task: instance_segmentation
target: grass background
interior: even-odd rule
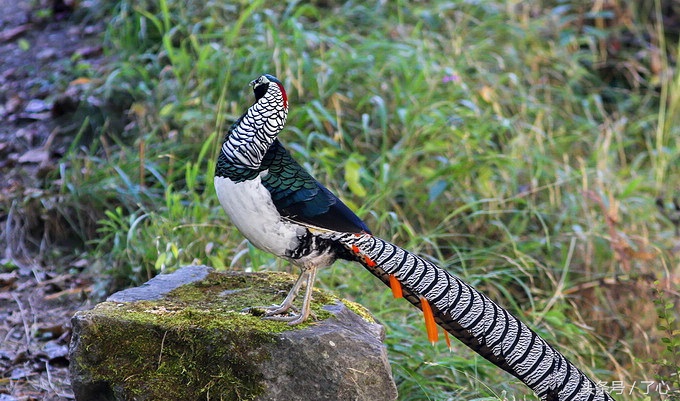
[[[288,270],[292,267],[250,246],[229,223],[211,187],[215,160],[225,130],[254,100],[247,82],[267,71],[279,77],[287,89],[290,103],[288,123],[280,138],[299,161],[361,216],[375,234],[422,254],[468,281],[520,317],[592,377],[600,379],[618,400],[677,399],[678,379],[680,348],[677,314],[680,237],[671,202],[680,195],[680,79],[676,73],[677,33],[658,23],[665,7],[660,1],[644,6],[622,0],[593,4],[576,1],[521,2],[517,1],[344,2],[329,0],[312,2],[124,0],[93,10],[111,19],[104,41],[112,61],[103,72],[81,68],[78,73],[91,80],[91,94],[108,106],[87,117],[55,176],[45,184],[42,201],[57,197],[56,212],[79,241],[76,250],[44,256],[53,259],[81,256],[94,262],[88,273],[100,275],[99,295],[143,282],[155,274],[191,263],[204,263],[220,269]],[[536,398],[521,383],[454,341],[451,353],[444,344],[429,345],[420,315],[404,302],[392,300],[388,290],[357,265],[337,263],[319,273],[319,285],[365,305],[387,326],[387,344],[401,400],[494,400]],[[126,110],[123,120],[111,110]]]

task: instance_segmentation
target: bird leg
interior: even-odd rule
[[[273,305],[272,307],[266,308],[265,313],[266,316],[274,320],[278,320],[275,315],[279,315],[286,312],[293,307],[293,302],[296,296],[308,273],[307,270],[302,270],[298,278],[284,300],[280,305]]]
[[[265,319],[280,321],[287,321],[291,325],[295,325],[304,322],[309,316],[312,308],[310,308],[314,282],[316,275],[316,268],[304,268],[299,277],[282,303],[267,309],[265,313]],[[299,314],[295,314],[288,316],[279,316],[293,307],[292,304],[303,283],[306,285],[302,303],[302,308]]]
[[[306,283],[305,293],[303,298],[302,307],[299,317],[292,321],[288,323],[291,325],[295,325],[303,322],[309,317],[311,310],[311,302],[313,290],[313,287],[316,275],[317,269],[314,267],[308,269],[308,273]]]

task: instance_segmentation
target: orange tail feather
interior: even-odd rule
[[[391,274],[390,273],[389,278],[390,285],[394,298],[403,298],[403,293],[401,284],[398,280],[395,275]]]
[[[438,341],[438,333],[437,326],[435,322],[433,313],[431,308],[427,300],[423,297],[420,298],[421,302],[422,309],[424,316],[426,329],[429,341],[433,344]]]

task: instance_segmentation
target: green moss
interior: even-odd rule
[[[341,299],[341,301],[347,308],[355,313],[361,317],[366,321],[370,323],[377,323],[373,316],[365,307],[358,303],[345,299]]]
[[[91,311],[81,312],[96,322],[81,333],[82,343],[98,345],[77,356],[89,361],[76,361],[79,365],[96,366],[95,381],[118,384],[113,390],[118,396],[128,399],[140,397],[144,399],[204,399],[241,400],[253,399],[264,390],[263,379],[258,372],[258,365],[270,354],[263,345],[274,342],[278,333],[307,327],[313,320],[291,328],[287,323],[262,319],[242,310],[255,305],[270,305],[281,301],[294,282],[294,278],[286,273],[247,274],[213,273],[200,282],[183,286],[171,292],[163,300],[126,303],[104,302]],[[323,305],[338,302],[336,298],[322,291],[315,291],[312,309],[317,319],[325,319],[332,314],[322,309]],[[346,305],[364,317],[368,316],[366,310],[346,301]],[[101,347],[102,344],[111,344],[113,348]],[[98,331],[100,327],[107,327],[106,332]]]

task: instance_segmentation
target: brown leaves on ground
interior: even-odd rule
[[[89,306],[87,299],[92,289],[92,283],[78,275],[68,274],[54,274],[37,267],[31,268],[20,268],[7,272],[0,273],[0,345],[0,389],[0,394],[11,394],[23,400],[60,400],[73,398],[68,373],[68,348],[71,332],[70,319],[75,311]]]
[[[68,375],[68,347],[71,332],[70,319],[74,312],[89,305],[87,299],[92,290],[92,283],[79,272],[89,266],[87,261],[68,262],[63,256],[57,265],[46,265],[30,256],[52,248],[41,233],[48,231],[51,217],[36,203],[35,208],[28,200],[34,200],[47,189],[45,183],[54,184],[49,175],[57,166],[60,158],[72,143],[74,130],[68,116],[74,113],[84,97],[90,79],[74,76],[73,63],[85,59],[93,69],[103,64],[101,41],[99,35],[104,29],[103,21],[86,20],[80,23],[69,19],[69,14],[76,5],[74,1],[30,2],[0,0],[0,85],[0,207],[0,322],[0,401],[61,400],[73,398]]]

